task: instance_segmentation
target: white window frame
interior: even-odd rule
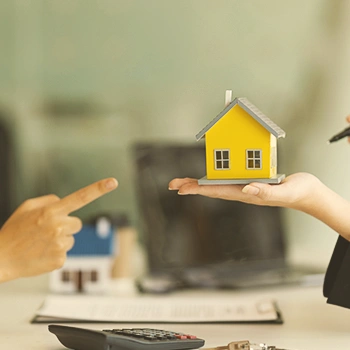
[[[230,170],[230,149],[214,149],[214,166],[215,170]],[[224,158],[224,152],[228,152],[228,157]],[[228,161],[228,167],[224,167],[224,162]],[[217,166],[217,162],[221,162],[221,167],[219,167]],[[220,158],[217,158],[217,152],[220,152]]]
[[[262,150],[260,149],[246,149],[246,169],[249,170],[257,170],[262,169]],[[249,161],[253,161],[253,167],[250,167],[249,165]],[[256,161],[260,161],[260,165],[258,168],[256,165]],[[249,157],[249,152],[253,152],[253,156],[251,157]],[[259,152],[259,155],[257,156],[256,152]]]

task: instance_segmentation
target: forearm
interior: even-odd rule
[[[10,265],[9,267],[9,262],[6,260],[11,260],[10,256],[8,259],[3,255],[0,258],[0,283],[9,281],[15,279],[19,277],[14,271],[14,270]],[[0,253],[1,255],[1,250]]]
[[[0,231],[0,283],[5,282],[16,279],[22,277],[21,275],[22,269],[27,267],[32,262],[24,260],[25,254],[21,247],[21,242],[17,242],[15,238],[16,236],[13,230],[8,230],[3,226]]]
[[[16,278],[14,277],[13,277],[11,273],[7,273],[9,272],[5,270],[1,270],[0,273],[0,283],[6,282],[12,280]]]
[[[350,241],[350,202],[343,198],[326,186],[320,181],[313,189],[306,199],[295,208],[313,216],[323,222],[346,239]]]

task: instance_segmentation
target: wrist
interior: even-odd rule
[[[286,186],[287,190],[285,190],[284,198],[286,198],[285,207],[304,212],[308,214],[313,215],[313,211],[317,209],[322,202],[324,197],[324,193],[328,188],[315,176],[309,173],[297,173],[288,177],[283,185]]]
[[[20,277],[18,273],[16,273],[16,269],[13,265],[13,261],[14,257],[9,254],[9,252],[5,249],[0,249],[0,283],[12,280],[17,278]],[[5,246],[1,243],[4,243],[0,241],[0,246]]]
[[[321,221],[346,239],[350,241],[350,202],[345,199],[329,188],[318,179],[315,176],[313,180],[307,187],[307,189],[299,201],[297,201],[290,207],[310,215]]]
[[[329,188],[324,185],[318,178],[312,175],[312,180],[307,183],[304,187],[303,192],[299,200],[294,203],[295,207],[293,208],[313,216],[321,209],[324,203],[329,195]]]
[[[0,265],[0,283],[6,282],[14,279],[17,278],[11,271],[11,270],[6,267],[7,266]]]

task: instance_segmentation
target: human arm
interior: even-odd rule
[[[32,276],[51,271],[61,267],[65,261],[67,251],[71,249],[74,243],[73,234],[79,232],[82,227],[81,219],[68,215],[116,188],[118,184],[114,178],[108,178],[89,185],[61,199],[54,194],[27,200],[13,213],[0,230],[0,282],[11,280],[16,278]]]
[[[219,198],[227,200],[234,200],[257,205],[276,206],[290,208],[304,212],[320,220],[344,237],[345,239],[350,240],[350,202],[341,197],[325,185],[316,177],[307,173],[297,173],[286,177],[279,185],[270,185],[264,183],[254,182],[248,185],[199,185],[197,180],[188,178],[174,179],[169,183],[169,190],[177,190],[179,195],[183,195],[196,194],[214,198]]]

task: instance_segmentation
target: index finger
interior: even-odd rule
[[[117,180],[114,178],[107,178],[94,183],[87,186],[61,199],[60,201],[53,204],[52,207],[68,215],[69,214],[81,208],[102,196],[108,193],[117,188],[118,184]]]

